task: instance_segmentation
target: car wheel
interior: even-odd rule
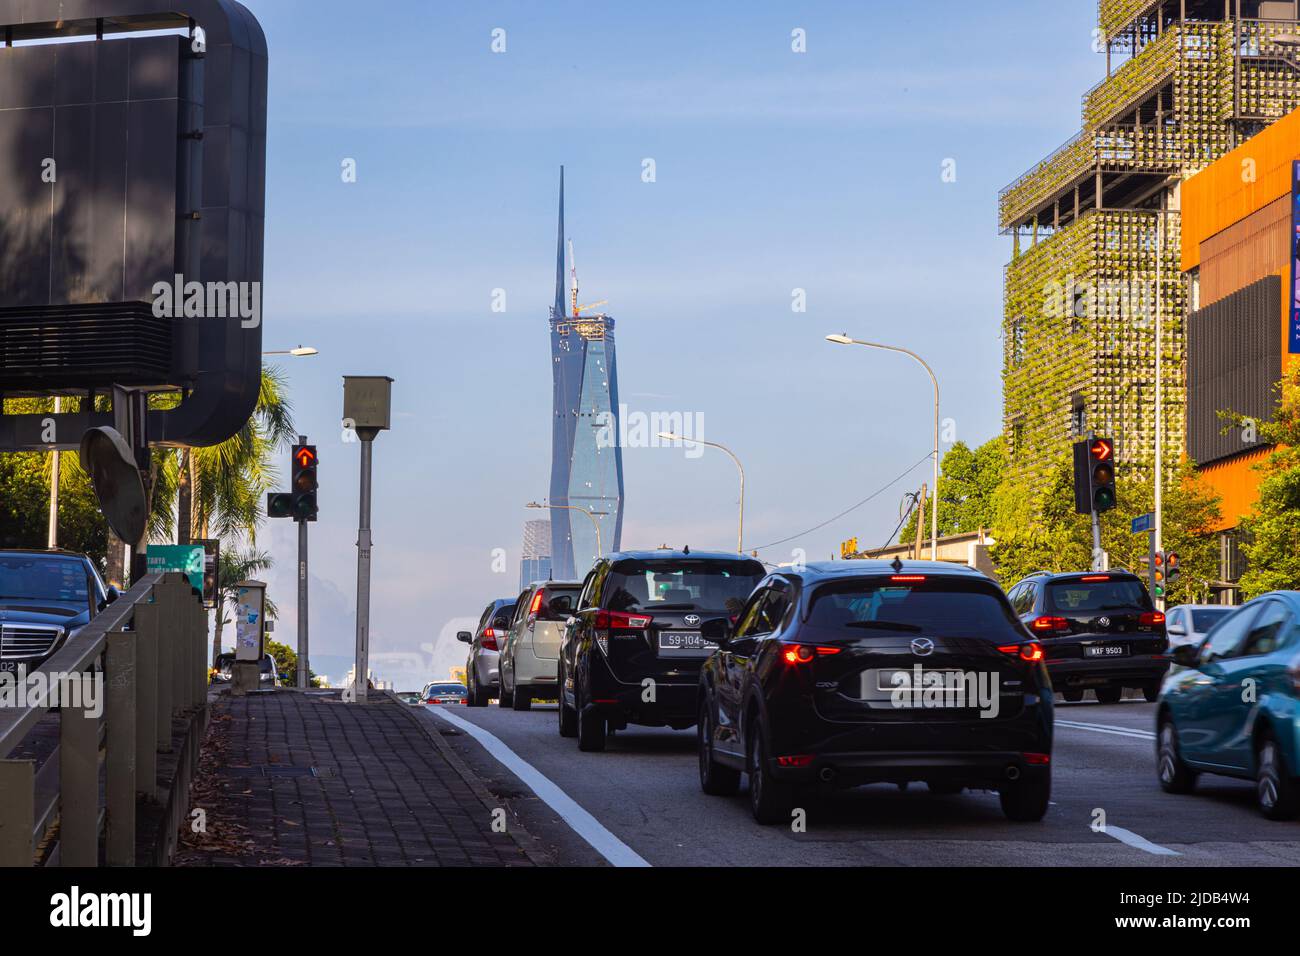
[[[471,664],[469,679],[467,705],[473,707],[486,707],[489,702],[488,692],[484,689],[480,688],[476,673],[476,667]]]
[[[928,782],[926,787],[934,794],[947,796],[961,794],[965,788],[959,784],[944,782]]]
[[[505,673],[501,672],[499,678],[499,683],[498,706],[502,709],[512,707],[514,696],[514,692],[507,692],[506,688]]]
[[[577,735],[577,727],[576,712],[567,705],[564,698],[564,673],[561,667],[557,673],[558,700],[557,705],[559,733],[561,737],[572,738]]]
[[[511,706],[514,711],[528,711],[531,709],[532,695],[528,689],[516,685],[511,696]]]
[[[1000,791],[1000,801],[1004,814],[1008,819],[1018,822],[1036,822],[1041,820],[1046,813],[1050,801],[1051,785],[1050,772],[1023,774],[1019,779],[1004,784]]]
[[[579,679],[577,683],[575,697],[578,705],[577,722],[577,733],[579,750],[585,752],[600,752],[605,750],[606,742],[606,720],[594,708],[587,706],[586,695]]]
[[[754,726],[750,736],[748,771],[751,810],[756,821],[764,825],[790,822],[794,803],[794,792],[789,783],[771,778],[766,765],[767,751],[761,726]]]
[[[1166,718],[1160,724],[1157,736],[1157,768],[1159,781],[1162,789],[1169,793],[1182,794],[1190,793],[1194,789],[1198,775],[1183,762],[1181,757],[1177,731],[1172,719]]]
[[[1094,689],[1094,693],[1098,702],[1105,704],[1112,704],[1119,703],[1122,697],[1123,687],[1102,687]]]
[[[1082,701],[1084,696],[1084,691],[1081,689],[1066,689],[1062,691],[1063,698],[1066,702],[1073,703],[1077,703]]]
[[[703,792],[710,795],[731,796],[737,793],[740,785],[740,772],[732,768],[722,766],[714,760],[713,749],[713,730],[708,699],[702,695],[699,720],[697,724],[697,740],[700,784]]]
[[[1295,816],[1300,802],[1300,790],[1285,764],[1279,745],[1271,736],[1264,736],[1259,745],[1257,755],[1257,797],[1259,808],[1266,818],[1277,821],[1290,820]]]

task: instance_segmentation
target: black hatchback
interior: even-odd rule
[[[737,792],[742,772],[748,774],[751,809],[759,823],[787,822],[803,791],[885,782],[900,784],[921,780],[936,792],[954,794],[969,786],[999,791],[1004,812],[1013,820],[1038,821],[1046,812],[1050,794],[1053,699],[1041,648],[1014,615],[1001,589],[982,573],[958,565],[843,560],[776,572],[762,580],[733,628],[727,620],[713,621],[704,631],[721,645],[702,668],[698,726],[700,783],[706,794],[727,795]]]
[[[1053,684],[1067,702],[1079,702],[1090,688],[1101,703],[1118,703],[1125,688],[1140,689],[1148,701],[1155,702],[1171,662],[1164,614],[1156,609],[1141,578],[1129,572],[1103,572],[1054,573],[1040,572],[1018,583],[1007,594],[1021,620],[1042,644]]]
[[[696,722],[699,667],[717,646],[702,633],[704,622],[736,615],[765,571],[760,561],[732,553],[659,550],[617,553],[600,558],[586,577],[576,610],[566,626],[560,650],[557,679],[560,688],[559,731],[563,737],[576,737],[583,751],[604,750],[608,729],[622,729],[631,724],[685,729]]]

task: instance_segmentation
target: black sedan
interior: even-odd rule
[[[726,617],[708,621],[703,633],[721,645],[702,667],[698,727],[700,784],[707,794],[728,795],[738,791],[741,773],[748,773],[751,808],[759,823],[788,822],[801,793],[809,788],[851,787],[870,783],[924,781],[935,791],[954,794],[967,787],[998,790],[1005,815],[1020,822],[1042,819],[1050,798],[1053,698],[1041,647],[1016,617],[1001,589],[981,572],[955,565],[868,561],[831,562],[767,575],[749,598],[734,628]]]
[[[59,551],[0,550],[0,672],[33,671],[58,650],[69,637],[118,596],[116,588],[105,586],[93,562],[83,554]]]

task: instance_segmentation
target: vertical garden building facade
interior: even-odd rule
[[[1185,450],[1185,316],[1197,297],[1196,283],[1180,272],[1180,183],[1300,104],[1300,25],[1294,0],[1100,0],[1098,46],[1106,56],[1106,77],[1083,96],[1081,132],[1002,191],[999,203],[1000,227],[1013,238],[1013,256],[1005,271],[1004,356],[1004,424],[1013,475],[1038,485],[1066,457],[1070,444],[1091,432],[1114,438],[1119,463],[1142,468],[1152,461],[1156,438],[1156,362],[1161,362],[1165,453],[1176,461]]]

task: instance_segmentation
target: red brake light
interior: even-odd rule
[[[1038,662],[1044,659],[1044,652],[1042,646],[1036,642],[1031,641],[1023,644],[1001,646],[997,649],[1003,654],[1018,656],[1022,660],[1028,662]]]
[[[1026,764],[1033,766],[1044,766],[1050,764],[1050,754],[1038,753],[1024,753],[1022,755]]]
[[[1065,631],[1069,629],[1069,623],[1065,618],[1050,616],[1040,616],[1032,622],[1031,627],[1034,631],[1043,632]]]
[[[543,599],[543,591],[538,591],[535,595],[531,603],[529,613],[534,615],[538,613]]]
[[[801,645],[790,645],[783,653],[784,659],[790,664],[806,663],[819,656],[830,656],[840,653],[843,648],[830,646],[813,646],[799,644]]]
[[[923,583],[926,579],[926,575],[892,575],[890,581],[896,583]]]
[[[1151,612],[1143,612],[1138,619],[1141,626],[1153,626],[1164,625],[1166,618],[1164,613],[1157,611]]]
[[[648,628],[654,619],[651,615],[640,614],[636,615],[614,611],[598,610],[594,618],[594,625],[597,630],[623,629],[644,630]]]
[[[496,633],[494,629],[490,627],[484,630],[483,635],[482,646],[484,649],[497,650]]]
[[[784,767],[799,768],[810,766],[813,760],[813,755],[791,755],[789,756],[779,756],[777,759],[778,766]]]
[[[1110,575],[1088,575],[1080,579],[1084,582],[1089,583],[1106,582],[1110,581]]]

